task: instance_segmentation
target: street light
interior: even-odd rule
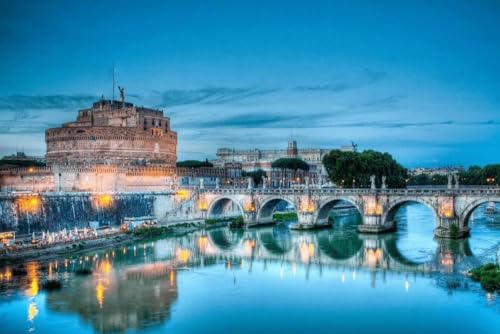
[[[355,188],[355,179],[352,180],[353,186],[352,188]]]

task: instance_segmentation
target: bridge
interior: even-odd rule
[[[221,219],[242,215],[245,223],[249,227],[273,223],[273,214],[277,205],[284,201],[294,206],[298,217],[298,223],[291,228],[306,230],[329,226],[329,216],[333,207],[341,202],[348,202],[358,210],[363,220],[358,229],[364,233],[382,233],[396,229],[395,214],[404,203],[415,202],[425,205],[435,214],[435,236],[445,238],[461,238],[469,236],[469,220],[473,212],[479,205],[489,202],[500,202],[500,187],[481,187],[415,188],[393,189],[383,188],[359,189],[337,188],[312,188],[306,187],[298,189],[289,188],[285,189],[273,188],[255,188],[250,185],[246,188],[219,188],[207,189],[202,187],[192,190],[179,190],[190,193],[180,200],[179,208],[188,205],[193,217],[205,219]]]

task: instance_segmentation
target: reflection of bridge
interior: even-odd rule
[[[419,202],[430,208],[436,217],[435,236],[458,238],[467,236],[469,231],[468,221],[475,208],[486,202],[500,202],[500,188],[468,187],[467,188],[443,189],[347,189],[340,188],[328,189],[257,189],[253,188],[241,189],[201,189],[194,191],[192,195],[184,199],[186,203],[199,218],[221,218],[237,215],[242,215],[249,226],[272,223],[273,219],[273,213],[279,202],[285,201],[293,205],[296,209],[298,217],[298,227],[305,229],[318,227],[328,223],[330,210],[341,201],[349,202],[361,213],[364,223],[358,227],[361,232],[372,233],[384,232],[395,228],[394,216],[400,206],[408,202]]]
[[[459,243],[457,241],[440,240],[435,256],[427,262],[419,263],[406,258],[398,251],[395,234],[390,234],[383,236],[361,236],[356,233],[345,233],[341,231],[325,230],[314,232],[291,233],[287,230],[278,231],[270,226],[256,229],[242,230],[233,230],[226,228],[220,228],[203,232],[198,232],[182,238],[178,242],[182,244],[182,248],[189,250],[191,257],[188,262],[197,263],[201,257],[205,259],[213,257],[229,259],[237,263],[242,260],[251,263],[255,260],[329,267],[380,269],[408,273],[421,272],[450,271],[456,263],[456,259],[471,255],[467,240],[451,248],[449,242]]]

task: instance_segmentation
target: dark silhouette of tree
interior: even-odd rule
[[[375,174],[377,187],[381,185],[383,176],[386,176],[386,185],[392,188],[405,187],[407,176],[407,170],[401,165],[388,153],[384,153],[372,150],[368,150],[361,152],[345,152],[338,150],[333,150],[323,157],[323,163],[328,173],[330,180],[339,186],[350,187],[370,187],[370,176]]]

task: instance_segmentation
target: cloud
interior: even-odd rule
[[[312,113],[292,115],[288,113],[258,112],[253,112],[251,113],[244,113],[207,121],[202,121],[198,120],[191,122],[182,123],[183,126],[187,128],[227,128],[231,127],[236,128],[293,128],[314,127],[314,125],[332,117],[338,113],[334,112]]]
[[[348,79],[331,83],[314,85],[300,85],[295,87],[295,90],[300,91],[316,91],[341,92],[360,88],[364,86],[373,84],[385,79],[388,77],[388,73],[381,71],[377,71],[365,68],[359,77],[350,80]]]
[[[447,121],[427,122],[399,122],[377,121],[366,121],[346,123],[341,123],[324,126],[327,127],[349,127],[372,128],[403,128],[416,127],[439,126],[448,125],[467,126],[471,126],[475,125],[477,126],[500,125],[499,121],[490,120],[486,121],[468,122],[459,122],[452,120],[445,120]]]
[[[54,109],[77,108],[85,107],[96,101],[98,97],[90,95],[12,95],[8,96],[4,96],[0,97],[0,109],[9,110],[38,109]]]
[[[199,89],[189,89],[185,90],[181,89],[172,89],[161,92],[161,101],[159,105],[164,107],[194,104],[204,104],[211,105],[224,104],[248,98],[273,93],[277,89],[238,88],[213,86]]]

